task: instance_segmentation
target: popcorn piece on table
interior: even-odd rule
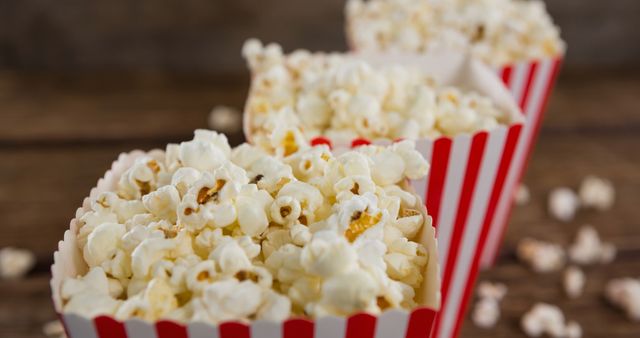
[[[597,232],[594,227],[588,225],[581,227],[577,234],[574,242],[568,249],[569,258],[575,263],[583,265],[598,263],[606,264],[612,262],[615,258],[616,252],[616,248],[612,243],[602,242]]]
[[[44,325],[42,330],[45,336],[53,338],[66,338],[66,335],[64,327],[60,321],[61,320],[54,320],[49,322]]]
[[[612,279],[606,284],[605,294],[608,300],[614,305],[625,311],[629,319],[633,321],[640,321],[640,279],[628,278]]]
[[[502,299],[506,295],[507,289],[505,285],[500,283],[496,283],[482,282],[478,287],[478,295],[479,299],[475,305],[472,314],[473,323],[477,326],[483,328],[490,328],[495,326],[500,316],[499,304]]]
[[[583,292],[584,286],[586,281],[584,272],[577,267],[573,266],[569,266],[565,271],[563,277],[563,286],[566,293],[570,298],[576,298],[580,296]]]
[[[528,203],[529,203],[531,197],[530,196],[530,192],[529,188],[525,185],[523,184],[519,184],[515,192],[515,201],[517,205],[524,205]]]
[[[526,263],[536,272],[542,273],[547,272],[556,271],[563,267],[565,263],[565,253],[561,246],[551,243],[537,240],[529,238],[525,238],[519,242],[517,250],[518,257],[522,262]]]
[[[563,188],[557,188],[551,191],[548,202],[548,209],[550,214],[555,218],[561,221],[566,222],[573,220],[576,212],[580,205],[580,202],[577,195],[569,188],[561,187]]]
[[[234,133],[240,131],[242,126],[242,113],[236,109],[232,107],[224,106],[220,105],[213,108],[209,115],[208,122],[210,128],[221,132],[230,133]]]
[[[359,57],[347,54],[328,54],[299,51],[273,58],[268,55],[276,44],[262,45],[257,40],[248,40],[244,49],[247,61],[253,75],[253,80],[245,111],[252,143],[268,147],[270,135],[280,133],[283,140],[295,144],[300,135],[309,140],[319,136],[324,136],[339,144],[349,144],[356,138],[397,140],[402,139],[434,138],[443,135],[451,136],[491,129],[511,123],[514,118],[500,109],[487,97],[477,93],[437,84],[427,73],[409,65],[374,65]],[[298,127],[301,131],[301,135],[292,134],[282,126]]]
[[[528,312],[522,317],[521,326],[524,332],[530,337],[539,337],[545,334],[551,337],[558,338],[580,338],[582,335],[582,329],[578,323],[571,321],[566,324],[564,315],[558,307],[548,304],[542,303],[538,303]]]
[[[608,210],[613,206],[615,199],[615,189],[612,183],[608,180],[594,176],[588,176],[583,180],[579,189],[579,195],[582,206],[586,208],[593,208],[600,211]]]
[[[30,251],[23,249],[19,249],[11,247],[6,247],[0,250],[0,278],[11,279],[20,278],[27,274],[33,267],[36,261],[35,255]]]
[[[492,65],[500,65],[527,60],[560,56],[565,51],[565,45],[560,39],[559,28],[554,25],[542,1],[501,0],[493,1],[443,1],[349,0],[346,5],[347,30],[349,39],[355,50],[368,52],[397,51],[420,53],[446,48],[460,51],[469,50],[477,57]]]
[[[404,188],[405,179],[425,177],[430,166],[415,149],[412,141],[399,142],[388,147],[366,146],[334,156],[326,146],[310,147],[297,129],[283,128],[270,136],[268,148],[245,145],[231,150],[224,135],[197,129],[193,140],[167,146],[166,151],[155,151],[139,158],[123,173],[115,190],[98,194],[91,203],[91,210],[79,214],[78,243],[88,270],[85,275],[63,280],[61,292],[65,312],[86,316],[109,315],[121,320],[139,318],[149,321],[169,319],[181,322],[200,321],[214,324],[232,320],[245,322],[255,319],[279,321],[292,316],[348,315],[357,312],[378,313],[388,308],[411,308],[416,306],[416,289],[420,286],[428,259],[426,248],[414,241],[425,221],[419,198]],[[268,81],[278,80],[280,75],[273,73]],[[267,55],[254,62],[267,62]]]

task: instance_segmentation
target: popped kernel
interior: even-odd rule
[[[291,316],[347,315],[356,311],[379,312],[389,308],[411,308],[416,306],[415,297],[428,259],[426,249],[413,240],[425,222],[421,200],[398,184],[410,177],[420,178],[427,173],[428,165],[415,150],[413,142],[402,142],[388,148],[366,147],[334,157],[327,146],[310,147],[297,129],[287,129],[297,135],[294,143],[281,147],[264,148],[244,145],[232,150],[223,135],[203,130],[195,131],[194,140],[168,146],[165,152],[153,151],[135,161],[123,175],[114,191],[103,192],[90,202],[90,210],[77,212],[79,229],[76,236],[84,261],[89,269],[86,275],[64,280],[62,288],[63,311],[90,317],[105,314],[120,320],[135,318],[151,321],[170,319],[181,322],[200,321],[215,324],[227,321],[282,320]],[[397,167],[385,164],[390,178],[375,180],[380,174],[373,168],[377,154],[389,155],[403,164]],[[352,72],[346,70],[338,80],[347,89],[372,70],[365,67]],[[381,83],[373,83],[368,91],[382,93]],[[275,71],[266,82],[283,80]],[[272,135],[267,141],[276,146],[279,135]],[[271,62],[258,58],[255,62]]]

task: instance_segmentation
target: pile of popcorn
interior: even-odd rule
[[[248,119],[248,132],[253,143],[259,145],[268,143],[269,136],[277,126],[284,124],[296,126],[302,130],[306,140],[322,135],[341,144],[348,144],[356,138],[377,139],[402,139],[435,138],[492,129],[511,122],[512,117],[495,105],[490,98],[471,91],[464,92],[455,87],[439,86],[425,71],[406,65],[393,65],[375,66],[354,55],[313,53],[301,49],[285,56],[278,44],[262,45],[259,41],[252,39],[244,43],[243,52],[253,75],[252,84],[245,111]]]
[[[349,37],[355,49],[365,51],[382,51],[427,52],[445,49],[470,52],[475,56],[489,64],[497,66],[523,61],[559,56],[564,53],[565,45],[560,38],[559,29],[555,26],[546,10],[544,2],[539,0],[355,0],[349,0],[346,6],[347,28]]]
[[[387,147],[363,146],[339,155],[332,154],[327,146],[312,147],[301,141],[299,130],[281,128],[271,138],[273,154],[247,144],[231,149],[224,134],[198,129],[193,140],[167,146],[166,151],[157,150],[137,159],[121,177],[114,191],[102,192],[91,202],[91,210],[78,212],[77,244],[88,267],[86,275],[65,279],[60,289],[65,311],[88,317],[110,315],[120,320],[134,317],[152,321],[162,318],[181,322],[200,321],[214,324],[231,320],[282,320],[292,316],[348,315],[357,312],[379,313],[388,308],[411,308],[416,306],[416,289],[423,283],[423,272],[428,259],[428,250],[415,240],[427,220],[422,203],[416,195],[404,189],[406,178],[415,179],[426,175],[429,165],[415,149],[412,141],[402,141]]]

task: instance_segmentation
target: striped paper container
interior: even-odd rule
[[[512,176],[521,166],[514,154],[522,134],[524,118],[513,97],[491,68],[460,53],[441,52],[427,55],[393,54],[356,54],[374,65],[394,63],[418,66],[433,77],[439,84],[456,86],[472,90],[490,97],[500,108],[509,113],[514,122],[508,126],[501,126],[491,131],[453,137],[442,137],[436,140],[422,139],[416,141],[416,147],[432,165],[427,178],[411,182],[416,192],[424,199],[428,212],[432,216],[436,230],[442,278],[442,306],[431,337],[448,338],[456,336],[468,301],[476,280],[481,256],[488,235],[495,224],[494,217],[499,206],[511,200],[511,194],[504,188],[507,178]],[[311,144],[329,144],[336,151],[365,144],[388,144],[388,141],[357,139],[348,144],[337,144],[332,140],[321,137],[311,140]],[[252,117],[245,112],[245,135],[251,140],[248,120]]]
[[[85,274],[88,269],[76,242],[78,227],[77,218],[90,209],[91,201],[104,191],[113,191],[121,174],[139,157],[146,153],[139,151],[133,151],[119,156],[110,169],[91,191],[77,212],[54,255],[51,284],[53,302],[69,338],[365,338],[427,338],[432,330],[440,304],[440,282],[437,245],[435,238],[435,230],[431,224],[431,218],[427,216],[425,207],[421,210],[427,220],[418,240],[427,248],[429,260],[423,271],[425,277],[417,293],[417,301],[420,306],[409,312],[404,310],[388,310],[379,315],[361,313],[348,317],[324,317],[317,320],[300,319],[293,318],[283,322],[255,321],[249,323],[227,322],[216,326],[203,323],[191,323],[187,325],[170,321],[148,322],[136,319],[120,321],[108,316],[101,316],[89,319],[75,314],[62,313],[61,284],[65,277],[74,277]]]
[[[523,128],[521,140],[517,145],[514,156],[519,167],[507,177],[504,188],[509,194],[513,194],[524,173],[539,131],[547,103],[555,83],[563,57],[558,57],[527,62],[523,62],[494,69],[506,85],[521,108],[527,120]],[[492,266],[498,253],[505,232],[507,227],[513,201],[505,199],[497,207],[495,212],[494,223],[488,235],[484,251],[481,258],[481,267],[487,267]]]

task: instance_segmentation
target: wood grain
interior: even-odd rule
[[[45,71],[61,73],[120,70],[124,71],[141,70],[165,73],[206,73],[210,75],[241,74],[245,71],[244,61],[239,57],[242,44],[248,37],[258,37],[267,41],[281,42],[286,49],[303,48],[314,50],[346,51],[343,14],[344,0],[237,0],[233,1],[187,0],[99,0],[89,1],[67,0],[0,0],[0,68],[28,71]],[[548,8],[569,46],[567,61],[568,67],[598,66],[637,67],[640,56],[640,32],[637,28],[637,19],[640,15],[640,3],[636,0],[546,0]]]
[[[563,75],[551,102],[550,110],[525,179],[532,192],[532,202],[514,210],[505,243],[495,268],[482,273],[481,279],[504,282],[509,285],[509,294],[503,304],[502,320],[496,328],[489,330],[476,328],[466,318],[461,337],[521,337],[518,319],[538,300],[560,305],[570,319],[574,319],[583,325],[586,337],[640,337],[640,324],[631,323],[602,299],[602,288],[610,278],[636,275],[640,268],[640,215],[638,204],[640,156],[640,118],[638,114],[640,79],[630,74],[594,73],[587,75],[570,73]],[[55,317],[49,297],[48,270],[54,248],[82,199],[120,152],[136,148],[149,149],[188,138],[194,128],[206,126],[206,115],[213,105],[223,103],[240,107],[245,93],[244,78],[231,78],[227,80],[171,79],[155,76],[106,76],[100,80],[71,76],[59,77],[0,75],[0,213],[3,217],[3,234],[0,238],[0,247],[10,245],[28,248],[37,253],[38,265],[23,281],[0,281],[0,337],[42,338],[41,325]],[[579,226],[585,223],[596,226],[604,238],[615,243],[620,250],[619,258],[611,265],[589,267],[586,294],[577,300],[567,300],[560,290],[560,273],[536,275],[516,262],[514,251],[519,240],[526,235],[565,244],[570,242]],[[554,221],[546,213],[546,196],[552,188],[563,185],[576,188],[585,175],[594,174],[612,179],[617,189],[617,201],[613,210],[603,213],[581,211],[575,221],[565,224]],[[240,143],[241,135],[232,135],[232,144]]]

